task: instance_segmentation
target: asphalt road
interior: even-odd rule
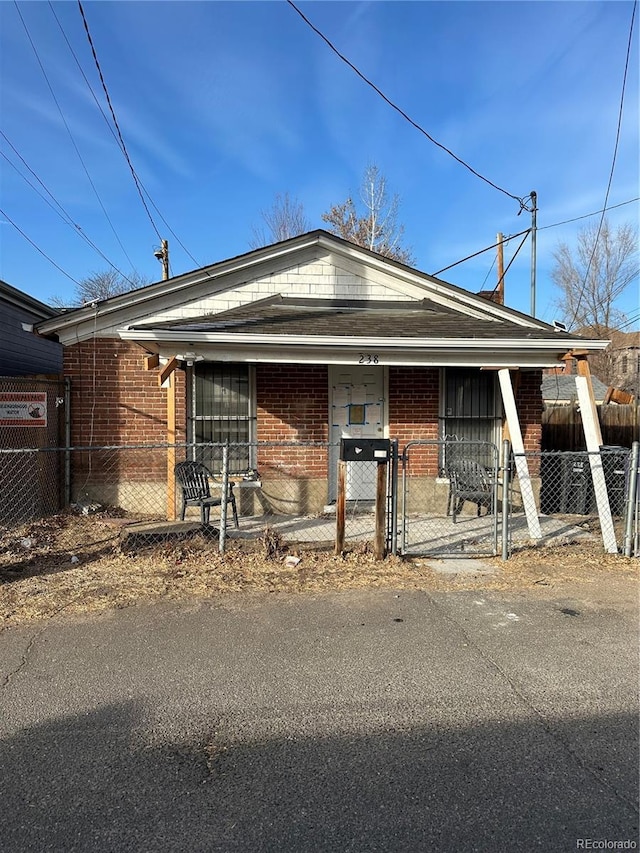
[[[333,851],[573,851],[582,841],[638,841],[638,617],[636,597],[630,592],[605,601],[533,593],[444,593],[369,591],[288,596],[230,596],[216,602],[166,603],[41,623],[0,633],[0,849],[5,853],[21,851]]]

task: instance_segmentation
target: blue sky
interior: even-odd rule
[[[356,192],[366,164],[376,163],[401,201],[400,214],[418,269],[432,273],[494,242],[497,231],[513,235],[531,224],[514,200],[484,183],[424,137],[343,64],[286,2],[84,2],[85,14],[117,118],[135,169],[174,237],[149,205],[161,235],[169,240],[172,275],[248,251],[253,229],[279,192],[301,201],[312,227],[322,227],[321,214],[332,204]],[[602,209],[611,168],[632,6],[631,2],[479,2],[301,2],[298,7],[355,65],[432,136],[496,184],[521,198],[537,190],[539,207],[537,315],[551,322],[558,315],[550,274],[552,251],[560,239],[573,244],[580,227],[594,219],[548,228],[544,227]],[[0,205],[8,217],[44,252],[75,280],[109,267],[106,261],[51,209],[20,175],[38,184],[10,146],[8,140],[80,228],[119,270],[159,280],[162,268],[152,254],[159,241],[140,200],[127,165],[65,41],[66,36],[103,109],[108,113],[77,2],[0,2],[1,116]],[[0,278],[42,300],[72,298],[74,283],[47,260],[0,215]],[[608,204],[615,205],[639,196],[638,23],[636,19],[616,168]],[[475,292],[496,282],[493,251],[442,274],[443,278]],[[530,248],[527,242],[505,280],[507,305],[530,312]],[[637,202],[610,211],[612,224],[638,220]],[[632,286],[620,307],[638,315],[638,289]],[[519,239],[505,248],[508,260]],[[43,66],[62,115],[38,63]]]

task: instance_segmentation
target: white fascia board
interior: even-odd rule
[[[490,351],[511,350],[539,350],[561,352],[567,352],[575,342],[550,339],[546,340],[511,339],[447,338],[381,338],[377,337],[288,335],[227,333],[223,332],[211,333],[187,331],[178,334],[174,331],[131,329],[120,329],[119,334],[121,339],[145,342],[171,343],[183,345],[186,340],[192,345],[223,344],[228,346],[249,345],[266,345],[274,348],[300,345],[320,348],[335,347],[359,350],[363,348],[383,350],[397,348],[401,340],[402,349],[456,350],[473,349]],[[596,340],[577,342],[581,348],[604,349],[608,342]]]
[[[378,352],[371,352],[365,349],[356,350],[338,347],[327,349],[298,346],[276,348],[257,345],[248,346],[194,347],[187,345],[180,347],[168,344],[153,344],[148,347],[164,358],[176,357],[179,361],[204,360],[232,363],[242,363],[338,365],[373,364],[385,366],[440,367],[445,366],[487,368],[553,368],[558,366],[557,353],[535,351],[527,352],[508,350],[500,352],[481,350],[406,350],[400,347]]]

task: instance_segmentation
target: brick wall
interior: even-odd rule
[[[328,372],[326,366],[306,365],[277,365],[261,364],[256,367],[257,424],[257,437],[260,442],[328,442]],[[325,448],[260,448],[258,462],[258,469],[262,475],[279,476],[327,477],[327,454]]]
[[[158,369],[146,371],[143,364],[144,351],[135,344],[114,339],[103,338],[79,343],[64,349],[64,372],[71,380],[71,442],[73,446],[94,446],[163,443],[167,442],[167,391],[158,386]],[[134,455],[120,454],[117,466],[126,468],[127,475],[140,479],[150,476],[166,477],[166,454],[159,453]],[[181,369],[174,372],[176,383],[177,442],[184,442],[186,433],[185,375]]]
[[[167,442],[166,391],[157,386],[157,370],[145,371],[143,361],[144,351],[134,344],[114,339],[99,339],[64,348],[64,368],[72,383],[72,446],[95,446],[158,443]],[[261,364],[256,366],[257,426],[259,442],[323,442],[328,442],[328,373],[325,365],[277,365]],[[437,440],[438,435],[439,369],[432,368],[391,367],[389,371],[389,436],[399,439],[400,448],[413,439]],[[327,457],[326,448],[261,448],[257,466],[262,474],[277,477],[327,478]],[[540,389],[541,371],[521,371],[516,399],[526,451],[540,451],[542,401]],[[176,381],[177,442],[186,441],[186,388],[184,371],[178,369],[174,374]],[[412,473],[435,476],[439,467],[437,448],[415,448],[412,457]],[[134,468],[136,477],[166,476],[162,454],[137,455]],[[124,464],[124,455],[118,464],[130,474],[131,465]]]
[[[515,393],[516,406],[518,413],[523,440],[526,453],[539,453],[541,448],[542,420],[543,403],[541,390],[542,370],[535,370],[531,371],[520,371],[518,383]],[[531,456],[528,460],[529,469],[531,476],[537,476],[539,472],[540,462],[539,456]]]
[[[439,369],[433,368],[390,367],[389,372],[389,433],[390,437],[399,439],[400,451],[410,440],[438,440],[439,382]],[[411,475],[436,476],[438,471],[438,446],[416,446],[410,450]]]

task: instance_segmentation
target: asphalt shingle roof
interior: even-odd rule
[[[577,398],[575,375],[555,374],[543,375],[542,384],[542,396],[544,400],[551,402],[558,400],[569,400]],[[591,376],[595,401],[602,401],[607,391],[607,386],[600,380],[596,376]]]
[[[567,333],[541,328],[532,328],[504,320],[499,321],[472,317],[429,300],[388,302],[323,299],[297,299],[278,296],[232,309],[223,313],[182,321],[171,321],[133,327],[186,333],[195,332],[205,333],[221,332],[255,334],[325,336],[354,336],[389,338],[417,338],[506,339],[519,338],[537,340],[553,338],[575,341],[575,337]]]

